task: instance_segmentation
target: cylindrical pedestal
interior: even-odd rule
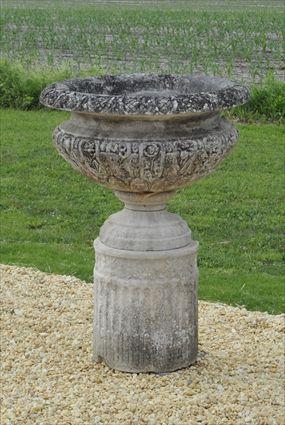
[[[196,262],[197,242],[186,247],[169,251],[141,252],[127,251],[110,248],[95,239],[96,264],[94,276],[95,285],[94,346],[94,361],[103,361],[112,368],[129,372],[163,372],[176,370],[188,366],[196,360],[197,350],[197,280],[198,276]]]
[[[104,224],[94,244],[96,256],[96,264],[94,272],[94,361],[103,361],[114,369],[130,372],[163,372],[172,371],[188,366],[196,360],[198,342],[197,337],[197,285],[198,281],[197,254],[198,243],[191,239],[191,233],[187,225],[178,215],[167,212],[162,203],[156,200],[162,197],[166,198],[172,194],[144,197],[143,203],[138,203],[137,195],[133,195],[131,200],[135,199],[137,203],[127,203],[123,210],[111,216]],[[130,198],[131,194],[121,194],[120,198]]]

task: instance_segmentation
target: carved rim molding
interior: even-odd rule
[[[249,92],[247,88],[237,83],[223,78],[202,76],[185,76],[132,74],[127,75],[80,78],[67,80],[49,85],[41,94],[40,101],[43,105],[51,108],[78,112],[101,113],[117,115],[175,115],[183,113],[196,113],[218,111],[243,104],[248,100]]]

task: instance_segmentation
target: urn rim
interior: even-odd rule
[[[238,83],[224,78],[202,75],[194,76],[190,75],[186,76],[145,74],[132,74],[130,75],[108,75],[97,77],[77,78],[54,83],[45,88],[40,95],[40,102],[45,106],[56,109],[78,112],[110,114],[111,115],[177,115],[185,113],[201,113],[218,111],[243,104],[249,99],[249,89]]]

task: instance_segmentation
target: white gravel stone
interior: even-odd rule
[[[1,269],[2,273],[2,389],[1,424],[54,424],[58,425],[97,424],[131,425],[152,424],[158,425],[225,424],[284,424],[284,315],[275,316],[259,312],[250,312],[244,309],[206,302],[199,302],[199,350],[198,361],[190,367],[170,374],[130,374],[111,370],[103,364],[92,363],[92,286],[73,277],[46,274],[31,268],[22,268],[3,265]]]

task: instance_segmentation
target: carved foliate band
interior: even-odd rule
[[[229,153],[237,138],[237,130],[227,123],[223,128],[208,132],[192,139],[188,138],[145,140],[114,139],[86,137],[74,135],[57,126],[54,135],[54,142],[59,153],[79,171],[101,184],[113,189],[138,192],[143,191],[159,191],[172,190],[182,187],[212,171],[221,160]]]

